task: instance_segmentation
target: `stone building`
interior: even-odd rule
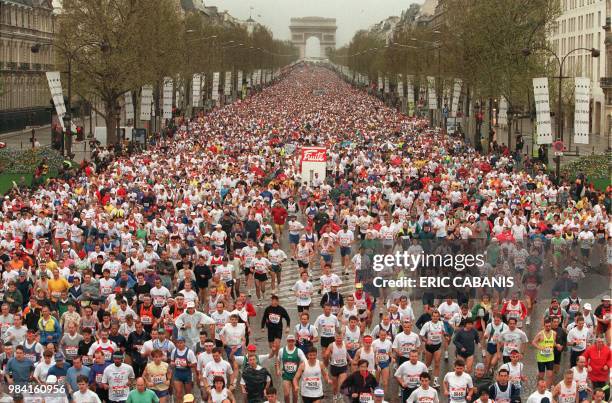
[[[20,130],[29,125],[39,125],[51,123],[50,94],[44,71],[53,70],[54,53],[52,47],[42,47],[39,53],[31,53],[31,47],[36,43],[49,43],[53,40],[54,30],[54,20],[52,0],[0,0],[0,133],[9,131]]]

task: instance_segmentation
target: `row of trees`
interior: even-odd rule
[[[73,89],[84,101],[100,100],[103,105],[103,110],[96,111],[105,118],[109,144],[116,142],[116,125],[123,94],[131,90],[137,95],[143,85],[154,84],[156,100],[158,99],[164,77],[174,77],[176,82],[190,77],[194,73],[233,70],[251,71],[256,68],[277,68],[289,63],[297,58],[296,50],[289,43],[275,40],[267,28],[256,24],[251,35],[242,24],[222,21],[199,14],[193,13],[182,16],[174,0],[156,0],[153,7],[149,0],[63,0],[62,10],[57,19],[57,33],[54,44],[58,50],[59,65],[71,62]]]
[[[546,44],[547,33],[553,28],[560,11],[558,0],[440,0],[440,12],[435,17],[434,22],[427,25],[413,23],[399,24],[388,41],[367,31],[358,32],[347,46],[336,51],[332,58],[335,63],[346,65],[352,70],[367,75],[372,79],[380,72],[393,77],[399,74],[409,74],[415,77],[418,86],[426,76],[438,77],[438,89],[444,79],[462,78],[468,97],[483,99],[490,99],[505,96],[509,105],[509,124],[513,114],[530,108],[530,94],[532,90],[532,78],[548,74],[551,67],[545,54],[536,53],[526,58],[523,52],[525,48],[535,49]]]

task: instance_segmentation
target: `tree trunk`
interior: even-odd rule
[[[107,136],[107,146],[115,145],[119,140],[117,133],[118,103],[116,98],[112,99],[105,100],[105,110],[106,108],[105,120]]]

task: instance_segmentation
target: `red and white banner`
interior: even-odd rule
[[[314,182],[315,185],[322,183],[325,179],[326,173],[327,149],[325,147],[303,147],[301,154],[301,163],[302,181],[306,180],[311,186]]]
[[[322,147],[303,147],[302,150],[302,163],[307,162],[326,162],[327,158],[326,152],[326,148]]]

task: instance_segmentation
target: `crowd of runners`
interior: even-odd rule
[[[610,346],[609,246],[612,235],[610,193],[597,191],[580,175],[570,183],[555,183],[543,172],[523,173],[507,151],[480,155],[458,138],[428,127],[425,121],[400,114],[325,68],[298,64],[272,85],[241,101],[179,124],[175,133],[144,152],[116,158],[98,173],[90,166],[68,179],[52,179],[34,190],[14,190],[3,199],[0,219],[2,382],[8,401],[31,398],[37,390],[60,391],[44,401],[99,402],[294,402],[502,402],[557,403],[602,402],[609,400]],[[405,251],[418,254],[429,248],[481,250],[486,262],[475,275],[514,278],[515,286],[471,289],[379,289],[373,284],[374,275],[390,279],[427,273],[432,267],[411,272],[390,265],[380,272],[371,270],[372,254]],[[327,147],[327,177],[300,177],[301,146]],[[290,289],[292,298],[278,297],[280,289]],[[605,280],[588,284],[593,275]]]

